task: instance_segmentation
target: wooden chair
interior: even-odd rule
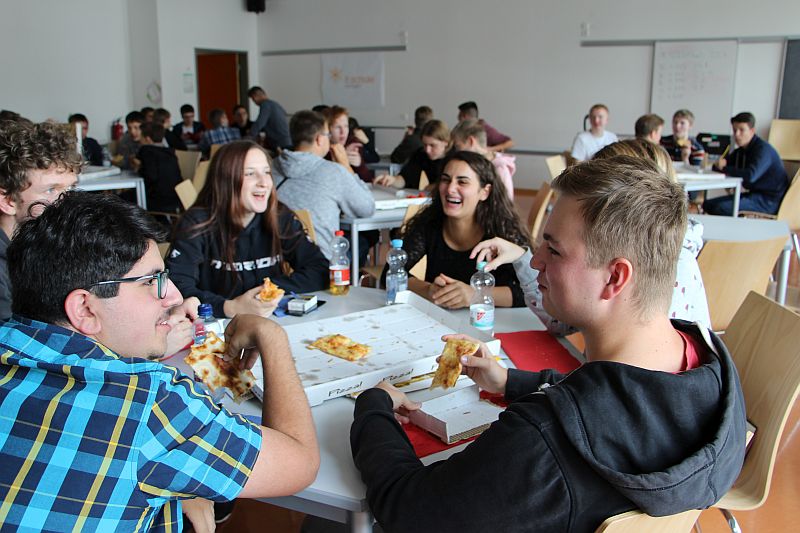
[[[209,157],[209,161],[211,160],[222,145],[223,144],[212,144],[210,148]]]
[[[192,182],[197,192],[201,191],[206,181],[208,170],[209,165],[209,161],[199,161],[192,178]]]
[[[777,453],[785,424],[800,391],[800,316],[764,296],[750,292],[732,320],[724,336],[724,341],[730,351],[740,377],[748,420],[757,428],[741,472],[734,485],[714,507],[719,508],[727,518],[732,531],[742,531],[730,511],[749,511],[761,506],[768,496]]]
[[[295,215],[300,221],[303,225],[310,239],[314,242],[316,242],[315,230],[313,224],[312,218],[309,210],[305,209],[294,210]]]
[[[557,155],[555,156],[547,157],[545,161],[550,174],[550,178],[554,179],[560,174],[567,168],[567,163],[566,159],[564,155]]]
[[[768,138],[768,142],[776,149],[782,160],[800,160],[800,120],[780,119],[772,119]]]
[[[184,180],[190,179],[194,176],[196,168],[201,158],[201,153],[197,151],[175,150],[175,154],[178,160],[181,175]]]
[[[422,191],[427,189],[430,184],[429,179],[427,175],[424,171],[421,171],[420,176],[419,184],[418,186],[418,190]]]
[[[544,182],[534,198],[528,218],[528,227],[531,228],[531,240],[534,246],[538,245],[541,240],[541,235],[549,206],[554,193],[548,182]]]
[[[761,294],[765,294],[769,281],[769,277],[786,242],[786,237],[777,237],[772,239],[757,241],[718,241],[710,240],[706,242],[698,258],[698,263],[705,287],[710,312],[712,329],[716,331],[724,331],[747,294],[751,290]]]
[[[599,533],[681,533],[691,531],[702,510],[692,510],[670,516],[654,517],[637,510],[634,510],[610,517],[603,522],[594,532]]]
[[[184,210],[188,210],[195,202],[197,198],[197,192],[191,180],[184,180],[174,188],[180,200]]]

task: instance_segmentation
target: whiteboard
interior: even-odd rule
[[[684,41],[656,42],[654,48],[652,89],[651,94],[651,112],[659,115],[669,123],[675,111],[683,108],[691,110],[696,118],[696,122],[703,123],[703,129],[715,132],[727,132],[730,128],[729,121],[733,113],[734,85],[735,85],[738,44],[736,40],[716,40],[714,41]]]

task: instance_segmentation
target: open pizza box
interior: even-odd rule
[[[384,379],[392,383],[409,382],[403,390],[407,392],[430,386],[431,379],[425,375],[434,373],[439,364],[435,361],[444,349],[443,334],[463,333],[486,343],[493,354],[500,354],[500,341],[470,326],[467,313],[452,313],[408,291],[398,293],[396,304],[334,317],[285,326],[296,367],[310,405],[318,405],[326,400],[356,393],[371,388]],[[348,361],[308,347],[310,343],[323,336],[339,333],[371,348],[370,355],[358,361]],[[257,381],[252,391],[261,400],[263,396],[263,371],[259,361],[252,369]]]
[[[433,434],[447,444],[451,444],[480,434],[498,418],[503,408],[480,398],[478,385],[468,379],[459,380],[454,389],[446,390],[438,389],[417,393],[415,399],[422,402],[421,409],[410,413],[409,418],[411,422]],[[420,396],[424,394],[428,397]]]

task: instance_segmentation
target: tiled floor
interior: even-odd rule
[[[796,405],[787,423],[777,458],[769,497],[762,507],[754,511],[734,513],[744,531],[762,533],[780,533],[799,530],[797,514],[800,513],[800,408]],[[255,501],[246,500],[239,502],[231,519],[217,530],[223,533],[254,533],[258,532],[295,533],[300,531],[304,515]],[[710,509],[702,513],[699,523],[704,533],[722,533],[730,531],[720,512],[715,509]],[[517,195],[515,201],[519,212],[525,218],[532,200],[530,196]],[[792,281],[796,281],[797,274],[795,269]],[[790,297],[797,296],[796,290]]]

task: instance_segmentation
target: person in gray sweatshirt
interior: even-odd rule
[[[319,113],[312,111],[299,111],[293,115],[289,127],[295,151],[285,150],[273,162],[272,172],[278,199],[292,210],[305,209],[310,212],[316,235],[316,243],[327,258],[331,258],[331,244],[334,234],[340,227],[340,216],[368,217],[374,214],[375,202],[366,183],[342,164],[323,159],[330,149],[330,133],[325,118]],[[348,160],[345,152],[342,160]],[[367,250],[366,244],[362,249]]]

